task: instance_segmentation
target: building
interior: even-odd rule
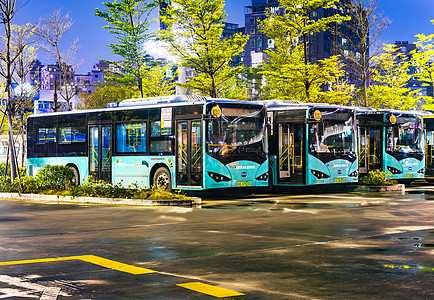
[[[249,40],[245,47],[245,50],[243,54],[243,62],[246,67],[255,67],[261,65],[267,58],[265,50],[270,48],[274,48],[274,44],[273,40],[264,35],[259,29],[259,22],[266,19],[266,11],[269,10],[272,12],[282,15],[284,12],[284,8],[280,7],[279,1],[273,0],[252,0],[252,5],[245,7],[245,34],[250,36]]]
[[[28,75],[27,73],[26,82],[27,82],[33,85],[35,85],[39,86],[39,85],[41,82],[41,72],[42,64],[39,60],[35,59],[37,60],[32,61],[30,65],[30,69]]]
[[[265,50],[275,48],[274,41],[262,33],[259,29],[259,22],[265,20],[267,11],[281,15],[285,15],[285,10],[277,0],[252,0],[252,5],[245,7],[245,32],[250,38],[245,48],[244,57],[244,65],[248,67],[253,67],[261,65],[267,58]],[[319,32],[309,36],[308,47],[308,61],[315,63],[319,60],[338,54],[339,54],[338,48],[344,49],[349,52],[348,41],[338,36],[338,31],[343,29],[342,25],[334,24],[330,30]],[[311,19],[320,19],[338,14],[342,15],[346,14],[339,6],[325,9],[321,8],[311,14]],[[354,78],[350,78],[350,73],[347,79],[353,82]],[[342,4],[349,0],[341,0]]]
[[[54,82],[57,81],[58,86],[62,86],[63,85],[65,80],[69,83],[74,83],[74,71],[72,67],[73,66],[68,66],[69,71],[66,76],[66,78],[65,79],[60,69],[59,64],[57,63],[55,64],[51,64],[42,66],[41,69],[41,89],[46,90],[53,90],[54,88]]]
[[[410,65],[408,72],[408,75],[414,75],[410,77],[407,87],[413,90],[422,90],[418,94],[418,96],[433,96],[433,89],[431,85],[427,85],[423,82],[418,79],[415,75],[418,71],[418,67]],[[396,41],[394,45],[399,47],[399,52],[403,54],[411,60],[412,54],[411,52],[417,49],[416,45],[408,42],[409,41]]]

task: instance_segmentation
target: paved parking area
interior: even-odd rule
[[[381,297],[385,299],[429,299],[434,297],[432,290],[434,282],[434,225],[432,218],[434,211],[434,188],[427,186],[408,189],[406,193],[371,193],[285,195],[257,195],[204,199],[201,207],[145,207],[51,204],[4,200],[0,202],[0,299],[212,299],[216,298],[237,299],[371,299]]]

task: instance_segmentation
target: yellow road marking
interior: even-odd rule
[[[66,261],[73,260],[79,260],[87,262],[104,267],[136,275],[143,274],[154,273],[159,272],[152,270],[138,267],[122,263],[115,261],[92,255],[83,255],[81,256],[76,256],[53,258],[40,259],[28,260],[14,261],[4,262],[0,262],[0,266],[37,263],[46,262]]]
[[[193,283],[177,284],[177,285],[194,291],[213,296],[219,298],[237,296],[245,295],[243,294],[235,291],[210,285],[199,282],[191,282]]]

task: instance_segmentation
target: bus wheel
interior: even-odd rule
[[[73,185],[78,185],[80,184],[79,173],[79,172],[76,167],[72,166],[69,166],[69,168],[73,171],[73,175],[72,180]]]
[[[171,192],[172,190],[172,186],[171,177],[170,173],[168,169],[164,167],[159,167],[154,174],[153,179],[153,184],[154,188],[163,191],[167,192]]]

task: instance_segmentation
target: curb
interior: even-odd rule
[[[32,201],[55,202],[62,203],[85,204],[93,204],[116,205],[145,206],[190,206],[199,205],[203,202],[201,198],[194,198],[182,200],[158,200],[136,199],[112,198],[83,197],[65,196],[54,195],[32,194],[7,193],[0,193],[0,199]]]

